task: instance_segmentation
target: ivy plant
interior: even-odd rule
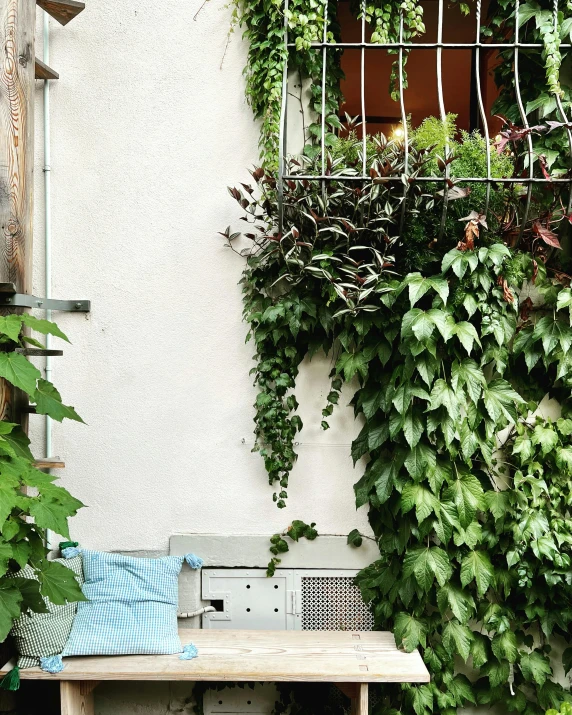
[[[29,440],[19,425],[5,419],[0,422],[0,641],[5,639],[15,619],[27,612],[47,612],[42,596],[56,605],[85,599],[72,572],[61,565],[47,559],[46,531],[50,530],[69,539],[68,518],[75,515],[83,505],[64,488],[56,484],[56,478],[35,468]],[[41,372],[27,360],[23,352],[27,345],[43,348],[42,344],[22,331],[25,327],[43,334],[49,334],[69,342],[65,335],[55,323],[37,318],[29,314],[0,316],[0,377],[15,388],[26,394],[38,413],[47,415],[56,420],[70,419],[83,422],[74,408],[64,404],[58,391],[52,383],[42,378]],[[27,566],[33,567],[36,579],[18,577],[17,572]]]

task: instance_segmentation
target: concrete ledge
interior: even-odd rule
[[[265,568],[272,556],[269,551],[270,535],[226,535],[204,534],[177,534],[170,537],[170,555],[181,555],[192,552],[203,558],[206,567],[226,567]],[[374,541],[365,538],[361,547],[347,546],[347,536],[319,536],[313,542],[302,538],[298,543],[291,542],[289,553],[280,555],[281,560],[280,568],[312,569],[361,569],[369,565],[379,557],[379,551]]]

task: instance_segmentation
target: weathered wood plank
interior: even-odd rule
[[[52,457],[50,458],[39,459],[34,462],[35,469],[65,469],[65,462],[58,457]]]
[[[61,681],[60,688],[61,715],[95,715],[94,702],[93,687],[85,687],[93,684],[80,681]]]
[[[36,57],[35,60],[35,79],[48,80],[54,80],[59,79],[59,73],[58,73],[46,64]]]
[[[164,655],[78,657],[65,659],[65,669],[54,676],[37,668],[21,670],[22,679],[54,679],[75,681],[132,680],[249,681],[275,682],[280,681],[351,683],[388,682],[429,682],[429,674],[418,652],[404,653],[397,649],[392,633],[383,632],[285,631],[235,631],[234,630],[181,630],[180,634],[183,644],[191,641],[198,647],[199,657],[192,660],[180,660],[178,654]],[[367,699],[367,691],[361,689],[356,695],[361,708]]]
[[[0,0],[0,282],[13,284],[18,292],[30,294],[32,275],[33,168],[34,154],[34,64],[35,0]],[[24,401],[22,395],[15,394],[5,381],[0,381],[0,419],[7,417],[18,422],[21,412],[20,408]],[[25,416],[22,425],[26,426]]]
[[[78,15],[82,11],[85,9],[85,3],[72,0],[37,0],[37,5],[47,12],[62,25],[65,25]]]

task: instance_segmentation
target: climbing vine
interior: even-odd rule
[[[460,708],[481,705],[526,715],[539,715],[572,699],[556,675],[572,671],[572,648],[568,642],[572,613],[570,482],[572,475],[572,357],[572,291],[567,250],[570,219],[566,185],[549,182],[571,171],[567,145],[570,89],[559,75],[566,54],[560,46],[570,33],[572,18],[545,3],[528,2],[518,8],[520,38],[543,45],[543,53],[521,52],[520,89],[526,112],[537,117],[527,125],[519,110],[511,51],[503,52],[494,76],[501,91],[496,109],[506,117],[503,128],[489,148],[481,136],[456,131],[455,118],[429,119],[410,132],[406,166],[404,142],[370,135],[364,149],[348,120],[345,135],[336,136],[336,123],[330,120],[325,162],[330,181],[290,180],[284,186],[284,220],[279,231],[273,137],[263,128],[263,167],[252,171],[253,184],[230,189],[250,227],[244,233],[222,232],[229,246],[248,257],[243,277],[244,315],[255,350],[255,449],[261,452],[278,508],[286,507],[289,477],[296,458],[294,440],[301,427],[294,390],[301,360],[322,350],[332,358],[331,387],[322,410],[322,427],[326,430],[344,384],[354,390],[353,409],[363,426],[350,451],[363,473],[355,485],[356,507],[366,506],[380,557],[356,578],[364,599],[371,607],[377,629],[392,630],[401,649],[419,648],[432,676],[430,684],[383,686],[375,711],[381,715],[453,715]],[[400,8],[406,12],[405,30],[413,35],[424,31],[417,3],[389,3],[365,7],[374,42],[396,41]],[[320,36],[320,6],[297,3],[287,19],[296,47],[300,74],[314,80],[308,57],[318,62],[310,43]],[[486,151],[491,151],[491,176],[502,179],[526,175],[529,138],[534,138],[535,175],[548,181],[533,187],[529,202],[520,184],[499,183],[489,195],[484,184],[468,186],[462,176],[487,176]],[[482,36],[505,41],[515,30],[515,3],[499,0],[493,4]],[[289,159],[288,174],[321,174],[321,149],[310,142],[303,155]],[[283,692],[277,712],[295,702],[295,712],[323,712]],[[288,544],[283,534],[273,536],[271,573]],[[365,159],[370,181],[344,182]],[[339,101],[339,64],[331,78],[332,115]],[[545,395],[558,400],[560,415],[543,411]],[[448,169],[448,183],[418,180],[442,174]],[[358,548],[363,537],[354,529],[347,541]],[[270,106],[260,94],[259,114]],[[249,34],[255,27],[241,14]]]

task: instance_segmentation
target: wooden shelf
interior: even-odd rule
[[[74,0],[36,0],[37,5],[43,9],[61,24],[65,25],[77,16],[81,12],[85,9],[85,3]]]
[[[33,465],[38,469],[61,469],[65,468],[65,463],[58,457],[53,457],[36,460]]]
[[[35,79],[52,80],[59,79],[59,74],[54,70],[40,60],[36,56],[35,61]]]

